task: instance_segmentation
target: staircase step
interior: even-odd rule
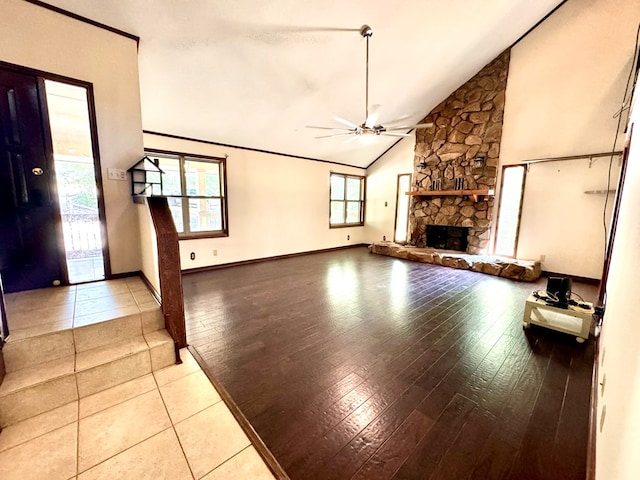
[[[75,319],[72,326],[68,324],[59,324],[60,329],[52,331],[45,329],[44,331],[30,330],[31,335],[24,335],[25,331],[19,331],[17,336],[12,331],[3,350],[6,367],[9,372],[37,365],[78,352],[83,352],[120,342],[164,329],[164,319],[160,306],[155,302],[139,306],[127,307]]]
[[[175,348],[173,340],[165,329],[160,330],[145,334],[144,336],[149,347],[152,369],[154,371],[164,368],[175,363],[176,355]]]
[[[144,337],[140,336],[76,354],[76,374],[79,397],[82,398],[152,372],[151,360],[148,346]]]
[[[0,428],[55,408],[78,399],[78,391],[74,374],[75,356],[71,355],[63,358],[50,361],[36,366],[7,373],[3,382],[0,386]]]
[[[33,366],[9,372],[0,386],[0,427],[4,427],[58,407],[75,400],[91,395],[150,373],[175,363],[174,341],[165,330],[159,330],[149,333],[49,361]]]
[[[75,350],[79,353],[121,342],[130,338],[134,338],[142,335],[141,313],[136,305],[135,307],[123,308],[112,312],[113,317],[107,320],[96,321],[92,321],[88,323],[78,322],[78,318],[74,324],[73,333],[75,346]]]
[[[74,338],[71,329],[53,333],[21,339],[16,339],[12,334],[3,348],[4,359],[7,372],[13,372],[18,370],[35,366],[74,354]]]
[[[164,328],[164,317],[158,304],[140,279],[126,279],[78,286],[10,294],[11,315],[9,319],[12,331],[3,350],[7,373],[0,387],[0,427],[7,426],[150,373],[175,363],[174,341]]]

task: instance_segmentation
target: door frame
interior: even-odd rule
[[[100,225],[105,279],[112,278],[108,240],[102,173],[99,147],[93,83],[6,62],[0,60],[0,69],[37,77],[40,112],[43,123],[42,130],[44,134],[44,141],[48,163],[53,167],[54,163],[53,148],[46,97],[45,80],[51,80],[85,88],[87,92],[88,115],[94,164],[99,221]],[[59,227],[57,240],[60,252],[60,257],[63,261],[61,267],[66,285],[69,284],[62,228]],[[56,209],[55,220],[61,225],[62,220],[55,178],[55,169],[51,168],[54,173],[51,177],[51,190],[54,194],[54,202]]]

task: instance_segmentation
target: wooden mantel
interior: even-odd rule
[[[476,203],[479,199],[482,200],[486,196],[494,196],[494,189],[479,189],[477,190],[424,190],[412,191],[406,192],[406,195],[415,196],[468,196],[472,198]]]

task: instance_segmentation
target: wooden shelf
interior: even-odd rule
[[[406,192],[406,195],[415,196],[468,196],[473,198],[476,202],[483,197],[488,196],[494,196],[494,189],[483,189],[481,190],[426,190],[414,191]]]

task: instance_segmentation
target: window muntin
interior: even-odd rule
[[[159,160],[159,167],[164,171],[162,195],[167,196],[169,207],[173,217],[180,238],[191,237],[223,236],[228,234],[225,189],[226,180],[225,173],[225,159],[209,157],[197,157],[181,154],[147,153],[148,157]]]
[[[353,226],[359,226],[364,225],[365,178],[361,176],[331,173],[330,178],[330,227]]]

